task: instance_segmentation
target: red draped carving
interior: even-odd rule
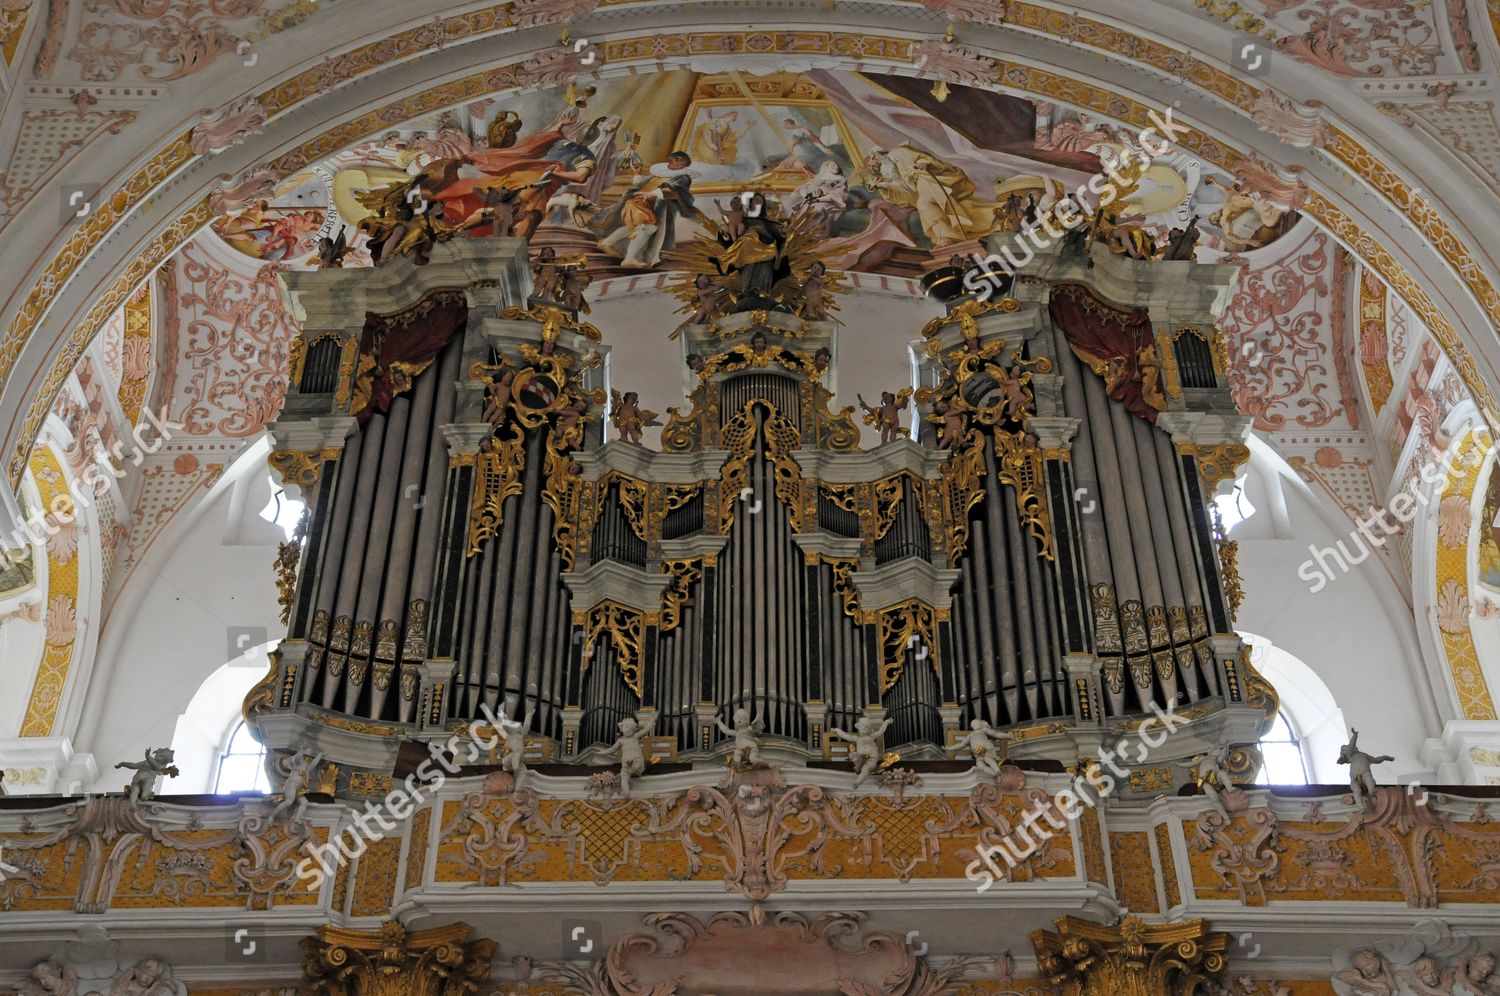
[[[466,325],[467,301],[463,291],[439,291],[427,296],[412,309],[396,315],[367,314],[361,338],[358,363],[354,377],[352,412],[362,426],[375,412],[386,413],[395,397],[410,389],[414,380],[450,342],[455,332]]]
[[[1063,331],[1075,355],[1104,379],[1108,395],[1123,404],[1128,411],[1154,424],[1158,413],[1167,409],[1163,393],[1160,362],[1148,313],[1145,309],[1121,310],[1101,301],[1082,285],[1062,284],[1054,287],[1050,298],[1050,315],[1055,325]]]

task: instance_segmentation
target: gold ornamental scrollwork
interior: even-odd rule
[[[501,311],[501,318],[509,320],[532,320],[541,323],[542,328],[541,333],[543,342],[555,341],[560,331],[567,330],[581,335],[593,342],[602,342],[602,334],[597,327],[587,322],[579,321],[562,309],[552,305],[543,304],[531,309],[527,309],[516,306],[507,307]]]
[[[316,484],[319,478],[325,457],[323,452],[277,450],[268,455],[268,464],[285,485],[297,487],[306,491]]]
[[[1222,480],[1238,478],[1239,470],[1250,458],[1249,447],[1239,444],[1226,443],[1213,446],[1186,444],[1179,446],[1179,451],[1195,455],[1204,488],[1204,497],[1211,500]]]
[[[1024,432],[1011,433],[996,429],[995,434],[995,448],[998,461],[998,479],[1013,490],[1018,513],[1022,522],[1040,545],[1040,556],[1050,560],[1055,559],[1055,554],[1048,507],[1044,495],[1044,459],[1034,437]]]
[[[840,597],[845,614],[858,621],[860,620],[859,592],[852,582],[851,574],[858,566],[859,562],[855,559],[837,558],[822,553],[821,562],[830,566],[833,573],[833,590]]]
[[[309,992],[323,996],[454,996],[477,991],[489,979],[490,963],[498,945],[490,939],[469,940],[472,928],[463,922],[425,931],[409,931],[395,921],[384,924],[378,931],[356,931],[328,925],[320,927],[315,938],[303,939],[304,971]]]
[[[1056,921],[1056,931],[1038,930],[1029,935],[1036,951],[1038,971],[1060,996],[1206,996],[1210,992],[1223,991],[1216,986],[1227,967],[1228,934],[1210,932],[1202,919],[1170,924],[1148,924],[1130,914],[1113,926],[1093,923],[1069,916]]]
[[[511,438],[492,437],[483,441],[475,459],[476,472],[471,506],[467,555],[471,557],[480,552],[486,542],[496,534],[502,524],[504,503],[509,497],[521,494],[523,490],[521,479],[525,469],[525,433],[517,426],[511,426]]]
[[[729,456],[721,468],[719,498],[719,535],[727,534],[734,521],[736,507],[748,487],[748,466],[755,453],[755,441],[759,434],[754,412],[755,406],[763,406],[767,411],[762,427],[766,439],[767,454],[774,466],[774,488],[777,499],[787,505],[792,529],[797,532],[804,531],[803,481],[793,452],[800,446],[801,437],[794,423],[779,412],[774,404],[764,399],[751,399],[724,426],[721,433],[722,445],[729,450]]]
[[[575,613],[574,623],[585,628],[584,653],[582,670],[586,673],[594,650],[601,638],[607,636],[615,649],[617,660],[626,684],[638,698],[643,696],[643,663],[644,631],[647,624],[646,614],[612,600],[607,600],[582,613]]]
[[[1238,567],[1239,542],[1230,538],[1224,526],[1218,506],[1213,506],[1213,527],[1223,589],[1231,620],[1237,618],[1244,598],[1243,583]]]
[[[862,622],[877,625],[877,641],[881,657],[881,692],[889,691],[896,683],[903,672],[908,651],[918,650],[918,659],[929,658],[935,674],[941,680],[940,648],[937,637],[938,623],[949,619],[950,610],[935,608],[918,599],[910,599],[897,605],[882,609],[864,611]]]
[[[673,559],[662,561],[663,572],[672,575],[672,581],[663,593],[660,633],[665,634],[680,625],[682,618],[682,607],[687,600],[693,586],[703,577],[703,557],[683,559]]]
[[[966,337],[979,334],[976,318],[987,313],[1014,313],[1020,309],[1020,301],[1012,297],[1001,297],[985,302],[970,298],[955,306],[949,314],[935,318],[924,325],[922,332],[923,337],[930,339],[948,325],[959,324],[962,334]]]

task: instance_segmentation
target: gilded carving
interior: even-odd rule
[[[1060,996],[1194,996],[1219,991],[1217,986],[1227,966],[1228,934],[1210,932],[1202,919],[1169,924],[1147,924],[1135,916],[1126,916],[1118,925],[1106,926],[1068,916],[1056,921],[1056,931],[1035,931],[1030,936],[1036,951],[1038,970]]]
[[[936,609],[917,599],[911,599],[892,607],[864,612],[863,622],[876,624],[878,628],[877,644],[881,652],[881,692],[889,691],[898,681],[905,666],[907,655],[914,647],[918,648],[917,659],[929,658],[935,674],[941,679],[941,650],[937,634],[938,623],[947,619],[947,610]]]
[[[327,925],[318,929],[316,937],[303,940],[304,972],[311,993],[327,996],[440,996],[475,991],[490,975],[490,962],[498,946],[492,939],[469,940],[472,928],[462,922],[430,930],[412,932],[393,920],[372,933]]]
[[[588,610],[583,626],[585,631],[583,670],[587,671],[592,650],[603,636],[607,636],[615,649],[617,659],[626,684],[638,697],[642,697],[644,631],[648,621],[645,614],[612,600],[606,600]]]

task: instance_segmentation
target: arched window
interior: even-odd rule
[[[229,794],[239,792],[269,792],[269,783],[264,768],[266,748],[254,738],[248,726],[242,719],[235,727],[221,756],[214,787],[214,794]]]
[[[1309,782],[1301,743],[1284,711],[1279,711],[1273,726],[1261,740],[1259,744],[1264,759],[1264,763],[1256,779],[1256,784],[1271,785],[1304,785]]]

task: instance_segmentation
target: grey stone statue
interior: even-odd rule
[[[304,822],[306,804],[305,791],[309,775],[322,761],[325,755],[321,752],[310,758],[304,750],[298,750],[289,761],[287,776],[283,784],[282,799],[271,812],[268,823],[273,826],[289,813],[295,812],[292,823]]]
[[[77,996],[78,986],[76,972],[55,960],[46,960],[35,966],[32,970],[30,978],[22,982],[18,991],[21,996]]]
[[[135,771],[127,788],[127,793],[133,802],[142,802],[149,801],[155,797],[154,787],[158,776],[176,777],[180,772],[173,763],[175,753],[169,748],[147,749],[143,762],[118,762],[114,767],[118,769],[123,768]]]
[[[764,722],[758,719],[752,722],[749,710],[742,708],[733,711],[734,724],[731,728],[715,717],[714,722],[721,732],[733,739],[733,750],[730,756],[730,765],[738,769],[759,767],[763,765],[760,753],[759,734],[764,730]]]
[[[892,723],[891,718],[881,719],[865,715],[855,720],[855,733],[851,734],[837,728],[830,728],[826,735],[831,738],[838,738],[850,743],[849,760],[854,766],[856,775],[853,787],[857,789],[883,763],[878,739]]]
[[[1376,793],[1378,787],[1371,772],[1374,764],[1394,761],[1394,757],[1389,755],[1373,756],[1357,748],[1358,731],[1351,728],[1351,737],[1349,742],[1341,748],[1337,763],[1350,765],[1351,789],[1356,803],[1361,809],[1365,808]]]
[[[982,773],[992,776],[998,776],[1000,772],[1000,765],[1006,758],[1010,738],[1009,734],[993,729],[987,721],[975,718],[971,723],[970,729],[964,739],[964,744],[972,752],[975,762],[975,768]]]
[[[622,719],[618,725],[619,735],[614,744],[604,750],[604,756],[617,755],[620,759],[620,789],[622,795],[629,796],[629,778],[644,774],[648,761],[644,747],[644,739],[651,735],[655,722],[655,716],[643,724],[638,717]]]

